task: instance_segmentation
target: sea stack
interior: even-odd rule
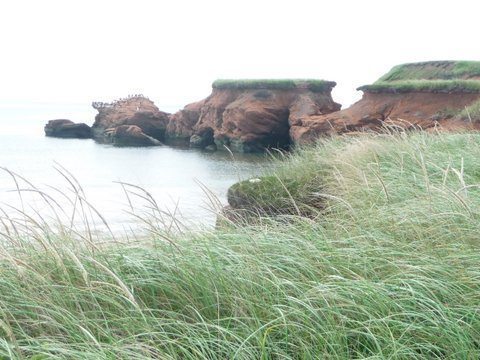
[[[169,114],[161,111],[158,108],[150,99],[142,95],[133,95],[123,99],[119,99],[111,103],[94,102],[92,105],[98,112],[92,127],[93,136],[96,141],[104,143],[111,143],[118,146],[152,146],[161,144],[164,140],[165,136],[165,130],[169,120]],[[129,135],[133,138],[128,139]]]
[[[252,152],[263,151],[269,148],[287,148],[292,144],[291,129],[302,117],[326,114],[339,110],[341,106],[333,101],[330,90],[337,84],[331,81],[317,80],[268,80],[257,79],[253,80],[218,80],[213,83],[211,95],[204,100],[187,105],[184,109],[172,115],[166,130],[166,143],[175,144],[183,143],[198,148],[227,147],[233,151],[242,152]]]

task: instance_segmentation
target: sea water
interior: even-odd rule
[[[91,125],[96,114],[86,104],[18,103],[0,103],[0,195],[0,216],[19,216],[24,213],[54,218],[59,206],[67,219],[79,204],[77,194],[82,188],[82,196],[94,210],[87,210],[99,221],[99,215],[108,222],[111,228],[118,230],[135,228],[144,214],[160,210],[173,215],[186,224],[211,226],[215,223],[217,206],[226,204],[227,189],[236,181],[260,175],[268,164],[268,159],[263,155],[233,155],[225,151],[210,153],[196,150],[167,147],[117,148],[110,145],[99,144],[91,140],[49,138],[44,136],[43,126],[49,119],[66,118]],[[77,210],[75,222],[80,217]],[[27,181],[11,174],[18,174]],[[153,204],[159,209],[152,210]]]

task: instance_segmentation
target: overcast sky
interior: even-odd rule
[[[374,81],[396,64],[415,61],[454,59],[480,60],[479,31],[479,15],[480,5],[478,1],[410,1],[337,0],[331,1],[278,1],[244,0],[240,1],[80,0],[0,0],[0,32],[1,36],[0,71],[0,102],[72,102],[89,104],[93,100],[108,100],[134,93],[143,93],[153,99],[161,109],[184,105],[209,95],[211,82],[218,78],[321,78],[338,82],[333,98],[345,106],[362,96],[354,88]]]

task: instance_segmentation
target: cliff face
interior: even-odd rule
[[[322,135],[327,134],[367,130],[379,130],[384,124],[391,124],[405,128],[421,128],[426,129],[434,127],[447,130],[454,129],[478,129],[480,122],[467,119],[468,108],[480,101],[480,62],[465,62],[438,61],[432,62],[408,64],[397,66],[373,84],[358,88],[365,93],[361,100],[346,109],[326,115],[305,116],[292,126],[291,131],[292,140],[298,143],[310,142]]]
[[[340,109],[340,105],[332,101],[331,90],[336,83],[326,82],[316,83],[317,87],[313,88],[309,82],[301,81],[278,84],[264,80],[255,80],[254,82],[238,83],[233,81],[225,86],[214,86],[212,93],[207,99],[188,105],[182,110],[172,116],[167,128],[167,139],[182,139],[190,142],[191,146],[202,148],[214,144],[219,147],[225,145],[234,151],[245,152],[251,152],[260,151],[270,147],[285,148],[291,144],[290,128],[296,124],[303,116],[326,114]]]
[[[137,143],[157,145],[159,141],[174,145],[184,145],[211,150],[225,146],[234,151],[245,152],[261,151],[267,148],[287,148],[292,144],[310,142],[323,135],[366,130],[379,131],[386,123],[407,128],[480,129],[480,62],[450,61],[434,61],[400,65],[395,67],[373,84],[360,87],[364,94],[361,100],[344,110],[332,100],[331,91],[336,83],[320,80],[216,80],[211,95],[205,99],[188,105],[183,109],[172,115],[160,111],[151,100],[140,95],[128,97],[109,104],[97,103],[92,104],[99,112],[92,127],[93,137],[98,141],[117,143]],[[115,132],[121,126],[128,126]]]
[[[463,119],[457,118],[456,114],[480,99],[480,94],[444,93],[419,93],[415,92],[398,94],[390,93],[373,93],[365,92],[361,100],[346,109],[326,115],[304,117],[291,129],[292,139],[297,143],[305,143],[313,141],[321,135],[369,130],[378,131],[385,125],[393,125],[405,128],[420,128],[425,129],[436,127],[447,129],[474,129],[479,128],[479,124],[475,122],[470,122]]]
[[[175,145],[188,145],[191,137],[194,131],[194,125],[198,122],[202,108],[206,100],[204,100],[187,105],[180,111],[172,115],[166,127],[166,133],[165,140],[168,144]]]
[[[110,103],[101,103],[95,102],[91,105],[98,111],[92,129],[94,139],[101,142],[112,142],[111,134],[114,129],[124,125],[135,125],[147,136],[160,141],[164,141],[166,127],[169,120],[169,114],[161,111],[158,108],[151,100],[141,95],[136,95]],[[136,129],[137,134],[139,129]]]

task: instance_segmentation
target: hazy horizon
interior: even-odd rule
[[[365,1],[361,2],[343,0],[325,3],[301,0],[292,2],[246,0],[241,3],[210,1],[198,2],[182,0],[171,3],[141,0],[135,2],[106,0],[99,2],[88,0],[80,2],[19,0],[1,5],[0,29],[5,35],[2,44],[3,56],[0,60],[0,107],[29,103],[66,104],[73,103],[88,106],[93,100],[108,101],[134,93],[142,93],[150,97],[162,111],[177,108],[206,97],[210,93],[212,81],[219,78],[316,78],[336,81],[338,85],[333,92],[334,100],[346,107],[362,96],[355,88],[374,81],[396,64],[430,60],[480,60],[480,50],[475,46],[477,5],[474,1],[458,0],[453,8],[450,2],[409,0],[400,2]]]

